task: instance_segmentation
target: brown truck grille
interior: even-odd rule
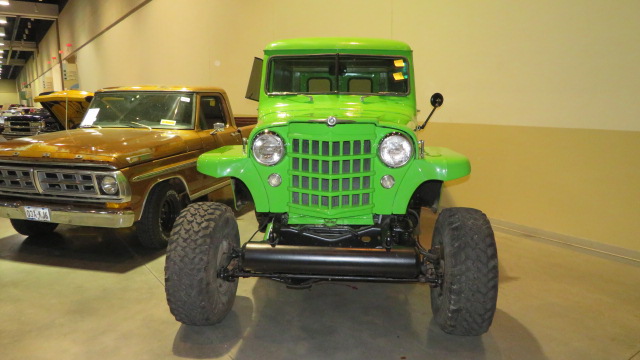
[[[36,171],[39,185],[44,193],[75,193],[92,194],[97,195],[98,191],[93,174],[88,173],[66,172],[60,171]]]
[[[20,191],[36,191],[32,176],[32,172],[28,169],[22,169],[0,168],[0,189],[8,189]]]
[[[128,201],[130,192],[128,186],[121,187],[126,181],[120,172],[103,169],[90,170],[86,168],[82,169],[56,168],[50,165],[46,167],[36,166],[27,168],[24,164],[18,165],[1,164],[0,169],[0,196],[46,199],[86,201]],[[99,184],[104,176],[116,177],[121,185],[119,192],[113,195],[108,195],[100,189]]]

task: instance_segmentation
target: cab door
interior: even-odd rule
[[[236,127],[230,119],[228,108],[224,102],[224,98],[219,94],[211,93],[213,94],[200,94],[198,97],[198,124],[199,134],[203,143],[205,152],[221,146],[241,144],[242,138]]]

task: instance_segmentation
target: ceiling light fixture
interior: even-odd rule
[[[6,16],[0,16],[0,24],[7,24],[7,20]]]
[[[7,0],[0,0],[0,5],[3,6],[9,6],[10,4],[11,3]]]
[[[0,37],[2,37],[6,36],[5,29],[4,31],[4,27],[0,27]]]

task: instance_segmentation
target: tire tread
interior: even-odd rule
[[[165,284],[167,299],[171,312],[179,322],[190,325],[210,325],[220,322],[231,309],[237,286],[237,281],[231,284],[229,290],[230,301],[218,301],[211,293],[210,287],[216,285],[217,277],[217,268],[219,264],[212,263],[210,251],[215,251],[216,245],[229,237],[233,246],[239,247],[239,238],[237,225],[232,211],[228,206],[218,203],[193,203],[186,207],[175,222],[168,248],[165,269]],[[229,219],[233,217],[233,229],[219,229]]]
[[[432,288],[432,309],[434,313],[434,318],[444,332],[456,335],[475,336],[480,335],[488,331],[495,313],[498,291],[498,260],[494,234],[490,223],[485,214],[478,210],[467,208],[450,208],[443,210],[436,222],[436,229],[434,233],[434,243],[443,242],[445,257],[445,278],[442,290]],[[443,291],[441,298],[433,295],[439,291]]]

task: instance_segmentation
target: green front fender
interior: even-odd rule
[[[404,214],[411,198],[417,188],[424,182],[430,180],[437,180],[446,181],[464,177],[470,173],[470,163],[467,157],[452,150],[446,148],[436,147],[426,147],[424,158],[412,162],[405,176],[401,179],[393,205],[393,213],[398,214]]]
[[[215,149],[199,156],[197,162],[197,170],[202,173],[214,177],[233,177],[243,181],[251,193],[255,205],[256,211],[261,212],[269,211],[269,203],[263,183],[259,181],[260,176],[252,161],[243,151],[241,145],[232,145]]]

